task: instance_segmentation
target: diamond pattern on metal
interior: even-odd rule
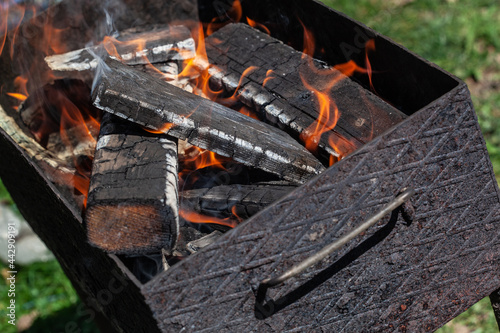
[[[155,278],[143,287],[143,293],[163,331],[212,332],[262,331],[281,332],[323,331],[328,332],[378,332],[382,331],[417,332],[434,330],[500,286],[500,213],[499,192],[467,88],[462,84],[439,100],[416,113],[402,123],[371,142],[275,204],[227,234],[209,248],[185,260],[165,273]],[[417,192],[411,200],[416,212],[414,220],[409,226],[399,214],[388,216],[365,234],[350,242],[347,247],[279,287],[268,291],[268,302],[256,305],[255,294],[259,282],[265,277],[280,274],[364,221],[408,186],[413,187]]]

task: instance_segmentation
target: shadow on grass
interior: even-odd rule
[[[99,330],[91,318],[83,312],[81,302],[79,302],[73,305],[52,313],[51,315],[37,318],[28,330],[23,331],[23,333],[44,333],[48,332],[59,333],[99,333]]]

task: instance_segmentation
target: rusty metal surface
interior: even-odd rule
[[[376,332],[385,331],[412,332],[433,331],[500,286],[499,192],[466,85],[461,85],[314,179],[223,237],[215,244],[180,263],[143,286],[143,293],[163,331],[208,332],[268,331],[273,332],[323,331],[328,332]],[[255,293],[259,282],[265,277],[281,273],[355,227],[393,198],[407,185],[417,191],[411,202],[415,210],[414,220],[409,225],[398,213],[384,219],[364,235],[350,242],[348,246],[303,274],[268,292],[269,299],[262,305],[256,304]]]

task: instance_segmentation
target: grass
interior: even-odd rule
[[[98,332],[96,327],[77,311],[81,302],[71,284],[65,275],[58,262],[54,261],[36,263],[23,267],[17,267],[15,299],[16,303],[16,320],[17,326],[13,326],[7,323],[6,316],[7,306],[10,300],[8,293],[7,283],[0,283],[0,315],[2,319],[0,323],[0,332],[11,333],[18,332],[18,328],[26,327],[25,332],[33,333],[38,332],[64,332],[68,323],[75,322],[83,333]],[[4,279],[7,275],[8,267],[4,264],[0,264],[0,270]]]
[[[0,332],[7,333],[13,333],[24,327],[23,332],[30,333],[59,332],[65,332],[72,322],[76,323],[80,333],[88,333],[99,332],[94,323],[87,320],[81,313],[82,306],[79,297],[57,261],[53,261],[35,263],[25,266],[17,266],[15,298],[16,304],[16,320],[17,326],[13,326],[6,321],[7,307],[11,299],[8,294],[7,272],[9,270],[6,264],[0,262],[0,273],[5,282],[0,284],[0,328]],[[0,180],[0,200],[9,204],[16,210],[12,199]]]
[[[496,0],[363,0],[356,1],[345,0],[325,0],[324,3],[371,27],[465,81],[469,87],[497,179],[500,180],[500,25],[500,3]],[[498,332],[498,327],[495,321],[489,300],[485,298],[439,330],[438,333],[467,332],[483,333],[490,332]]]

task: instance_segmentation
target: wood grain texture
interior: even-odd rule
[[[190,32],[186,27],[180,26],[159,28],[144,32],[126,34],[123,38],[118,37],[116,41],[108,40],[97,46],[76,50],[61,54],[46,56],[45,61],[51,70],[64,75],[64,72],[78,72],[92,70],[96,70],[99,60],[95,57],[100,57],[109,56],[129,65],[140,65],[164,62],[170,60],[184,60],[194,58],[195,54],[195,44]]]
[[[163,81],[110,59],[106,64],[110,67],[99,77],[93,94],[94,104],[98,108],[147,127],[187,141],[192,145],[215,152],[223,156],[230,157],[239,162],[276,174],[285,179],[302,183],[326,169],[311,153],[285,133],[264,123],[251,118],[218,104],[182,90]]]
[[[165,136],[148,133],[135,124],[126,121],[105,112],[103,119],[93,163],[85,220],[88,237],[91,243],[111,253],[122,254],[143,254],[174,247],[179,233],[177,155],[177,147],[176,140]]]
[[[215,87],[223,88],[248,106],[257,109],[269,122],[278,124],[297,136],[309,137],[316,125],[310,127],[317,120],[321,123],[335,126],[333,130],[325,130],[318,143],[320,151],[328,154],[345,156],[406,118],[404,114],[338,71],[284,44],[278,40],[245,24],[229,24],[206,38],[207,55],[211,65],[208,71],[212,75],[211,80]],[[328,98],[332,101],[328,112],[330,116],[320,115],[319,98]],[[329,135],[333,136],[331,140],[338,144],[334,150],[329,141]],[[335,125],[334,119],[339,113],[339,118]],[[319,91],[313,93],[312,87]]]
[[[181,206],[205,215],[214,216],[225,218],[235,214],[240,218],[245,219],[254,215],[274,202],[288,194],[296,188],[296,186],[262,185],[222,185],[209,188],[194,189],[178,193]]]

